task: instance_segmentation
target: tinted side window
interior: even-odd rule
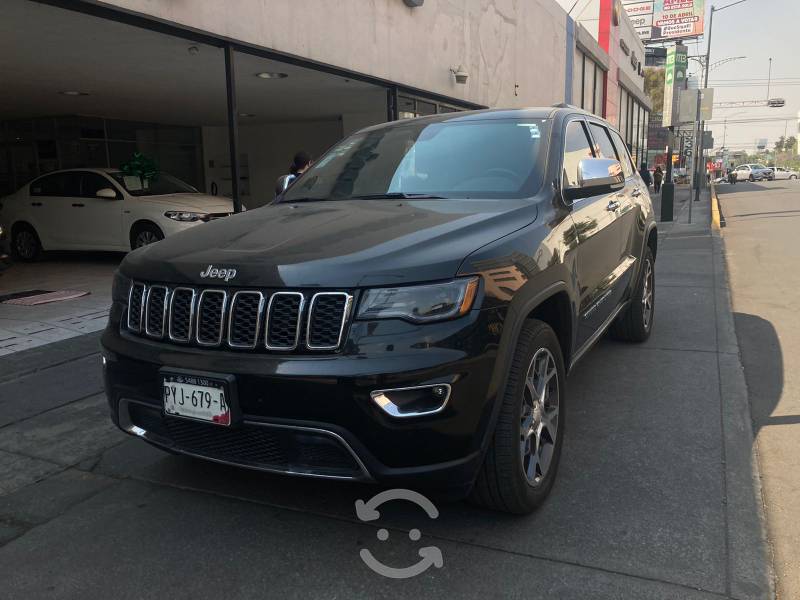
[[[56,173],[41,178],[32,183],[30,187],[30,194],[33,196],[69,196],[76,197],[80,195],[80,173],[72,172],[66,172],[62,173]]]
[[[585,158],[591,158],[594,156],[584,123],[581,121],[572,121],[567,126],[565,137],[565,143],[563,164],[564,174],[563,172],[564,184],[567,187],[574,187],[578,186],[579,177],[578,168],[580,161]]]
[[[86,198],[95,197],[98,190],[106,188],[115,189],[113,185],[104,177],[96,173],[86,172],[82,174],[81,185],[81,196]]]
[[[618,155],[620,156],[620,160],[626,178],[633,176],[635,172],[635,167],[624,143],[622,139],[618,133],[611,131],[612,139]]]
[[[615,150],[607,129],[600,125],[593,123],[590,124],[592,134],[596,144],[596,150],[601,158],[620,160]]]

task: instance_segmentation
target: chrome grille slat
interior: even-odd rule
[[[268,305],[265,332],[265,347],[270,350],[291,351],[297,349],[302,326],[302,316],[305,299],[302,293],[296,292],[276,292],[271,297]]]
[[[196,321],[197,321],[196,334],[195,338],[197,343],[202,346],[218,346],[223,342],[227,299],[227,292],[223,290],[207,289],[201,292],[198,301]]]
[[[172,290],[169,303],[168,334],[170,340],[179,343],[187,343],[191,341],[193,328],[197,293],[193,288],[183,287],[177,287]]]
[[[353,297],[349,294],[341,292],[321,292],[313,295],[310,305],[307,324],[306,341],[307,348],[314,350],[332,350],[338,348],[341,343],[342,338],[352,305]]]
[[[127,326],[129,330],[141,333],[145,301],[146,285],[142,283],[132,282],[129,292],[127,318]]]
[[[265,300],[264,295],[257,291],[238,291],[232,296],[228,317],[228,345],[233,348],[248,349],[254,349],[258,343]]]
[[[300,351],[333,351],[341,347],[353,305],[353,296],[345,292],[321,292],[307,295],[299,291],[277,291],[271,294],[264,290],[243,290],[207,289],[191,286],[171,286],[133,281],[129,290],[127,312],[123,327],[132,333],[176,343],[207,347],[224,347],[233,349],[283,352]]]
[[[147,336],[159,339],[163,338],[167,316],[169,291],[167,287],[162,285],[153,285],[148,288],[146,296],[144,329]]]

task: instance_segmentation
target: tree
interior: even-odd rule
[[[779,136],[781,137],[775,143],[775,151],[779,153],[784,151],[786,140],[787,139],[783,136]]]
[[[663,112],[665,77],[665,68],[647,67],[644,69],[645,75],[645,84],[644,82],[645,93],[652,99],[652,108],[653,112]]]
[[[790,137],[785,140],[784,145],[784,151],[791,154],[795,154],[797,149],[797,137]]]

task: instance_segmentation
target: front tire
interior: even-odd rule
[[[750,175],[748,179],[750,182],[754,182],[755,180],[755,179],[753,175]]]
[[[164,239],[164,235],[160,228],[154,224],[150,223],[142,223],[135,226],[132,231],[130,236],[131,248],[133,250],[156,242]]]
[[[42,246],[38,235],[33,227],[27,224],[21,224],[14,228],[11,240],[11,252],[14,259],[26,262],[31,262],[37,260],[41,254]]]
[[[560,346],[554,330],[541,320],[529,319],[523,325],[502,400],[499,417],[483,463],[470,497],[471,501],[486,508],[517,514],[527,514],[539,506],[549,494],[555,480],[562,448],[565,416],[565,369]]]
[[[650,246],[646,248],[639,280],[632,296],[630,303],[623,313],[619,315],[610,328],[612,336],[620,340],[639,343],[646,341],[650,336],[653,325],[655,309],[655,286],[654,259]]]

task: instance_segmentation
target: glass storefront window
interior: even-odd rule
[[[601,117],[604,117],[604,106],[603,102],[604,92],[604,71],[599,66],[595,65],[596,76],[595,99],[595,114]]]
[[[590,112],[593,112],[594,87],[595,73],[594,64],[592,61],[585,57],[584,64],[584,83],[582,104],[581,107]]]

